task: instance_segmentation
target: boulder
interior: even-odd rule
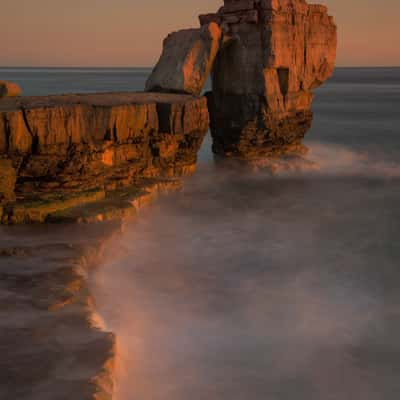
[[[213,63],[219,49],[221,37],[221,30],[216,22],[211,22],[204,25],[199,29],[190,29],[178,31],[171,34],[164,40],[163,47],[163,51],[161,57],[147,81],[146,86],[146,91],[153,91],[179,93],[183,93],[195,95],[200,95],[213,65]]]
[[[5,81],[1,81],[0,79],[0,98],[5,97],[11,97],[18,96],[20,95],[22,91],[20,87],[16,83]]]

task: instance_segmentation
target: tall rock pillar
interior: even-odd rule
[[[221,26],[222,33],[221,46],[215,60],[212,72],[212,92],[209,96],[209,104],[214,153],[243,158],[254,158],[283,153],[291,151],[298,146],[311,125],[312,119],[311,105],[313,96],[312,91],[330,77],[334,68],[337,38],[336,25],[324,6],[307,4],[305,0],[225,0],[224,5],[216,14],[200,15],[200,23],[204,25],[214,22]]]

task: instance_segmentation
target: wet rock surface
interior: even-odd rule
[[[111,239],[119,234],[127,217],[133,217],[162,193],[180,188],[179,181],[146,183],[140,190],[136,188],[117,197],[109,198],[107,203],[101,202],[91,208],[80,206],[53,216],[58,225],[0,226],[0,348],[2,355],[0,362],[0,398],[24,400],[111,400],[113,396],[118,341],[112,333],[108,332],[96,314],[95,304],[88,288],[88,277],[92,269],[101,266],[103,251]],[[82,222],[83,219],[91,224],[78,224],[70,222]]]
[[[2,354],[0,362],[0,399],[33,400],[112,399],[116,344],[114,335],[102,330],[95,320],[93,301],[87,287],[86,276],[88,269],[96,264],[101,254],[102,243],[117,230],[116,226],[105,226],[100,230],[88,225],[84,228],[72,225],[49,229],[45,226],[27,227],[0,227],[0,347]]]
[[[151,93],[106,93],[98,94],[11,98],[0,101],[0,162],[2,166],[0,181],[0,215],[3,223],[43,222],[48,215],[58,210],[103,200],[109,192],[136,185],[140,188],[141,182],[149,178],[156,179],[184,175],[192,172],[197,158],[197,153],[210,124],[206,98],[187,95]]]

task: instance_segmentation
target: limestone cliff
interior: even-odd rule
[[[184,174],[192,169],[196,162],[197,152],[208,129],[209,121],[206,99],[187,95],[147,93],[116,93],[106,94],[8,98],[0,102],[0,205],[7,203],[16,195],[18,201],[35,201],[57,193],[65,200],[67,194],[87,193],[87,198],[92,199],[97,190],[114,190],[131,185],[143,178],[158,178]]]

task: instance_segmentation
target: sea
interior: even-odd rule
[[[117,333],[118,369],[116,380],[116,400],[347,400],[399,400],[400,393],[400,68],[337,68],[332,78],[315,92],[313,125],[304,143],[311,149],[307,157],[317,167],[274,175],[223,168],[215,161],[211,151],[211,137],[207,136],[200,152],[196,175],[185,179],[183,191],[166,194],[141,213],[137,220],[127,223],[120,237],[110,240],[102,265],[90,276],[90,286],[106,329]],[[0,68],[0,79],[19,82],[25,96],[81,92],[127,91],[142,90],[150,70],[143,68],[106,69],[90,68]]]

